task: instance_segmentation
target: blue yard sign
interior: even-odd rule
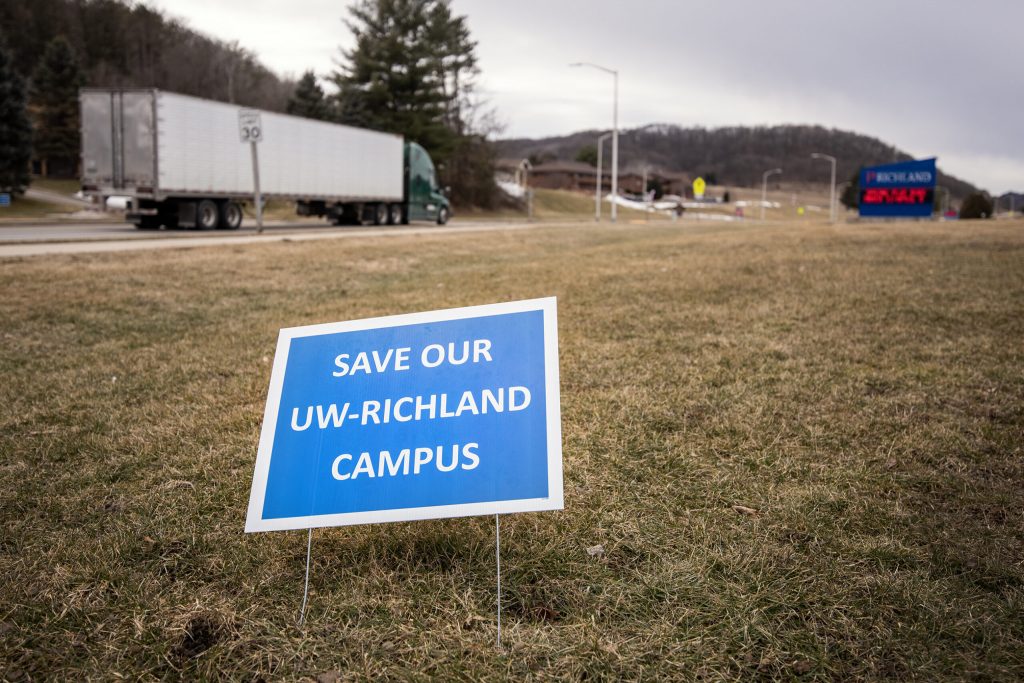
[[[556,307],[554,298],[542,299],[284,329],[279,334],[245,526],[247,532],[293,529],[503,513],[561,509],[563,504]]]
[[[927,159],[863,168],[860,173],[859,214],[865,217],[930,217],[933,212],[934,193],[936,184],[936,158]]]
[[[9,193],[0,193],[0,207],[9,207],[11,204],[11,197]]]

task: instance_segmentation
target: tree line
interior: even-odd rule
[[[754,187],[760,186],[762,173],[769,168],[784,168],[784,182],[827,183],[829,175],[829,164],[809,157],[815,151],[837,157],[837,178],[842,182],[856,173],[861,167],[910,160],[910,155],[873,137],[821,126],[795,125],[707,128],[700,127],[686,128],[670,125],[651,125],[620,132],[620,171],[643,165],[669,172],[686,172],[696,177],[713,178],[720,184]],[[538,139],[512,139],[497,142],[502,157],[562,160],[597,157],[588,150],[602,131],[587,131],[567,136]],[[964,197],[977,189],[971,184],[940,172],[939,183],[950,188],[953,197]],[[604,160],[610,159],[606,148]]]
[[[206,36],[144,4],[128,4],[115,0],[0,0],[0,78],[0,188],[19,190],[28,183],[26,154],[35,160],[35,172],[75,177],[79,153],[78,90],[80,86],[153,88],[396,133],[423,145],[436,161],[442,182],[452,186],[454,202],[488,207],[495,199],[493,172],[495,151],[488,138],[497,130],[491,114],[480,105],[474,87],[478,69],[475,47],[464,16],[454,15],[447,0],[362,0],[349,10],[347,24],[355,39],[355,47],[343,52],[339,67],[321,80],[310,70],[296,83],[278,77],[242,46]],[[326,94],[320,82],[331,84],[335,92]]]

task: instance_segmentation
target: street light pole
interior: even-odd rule
[[[782,173],[782,168],[777,168],[766,171],[763,175],[761,210],[760,217],[763,222],[765,218],[766,192],[767,188],[767,180],[769,176]]]
[[[613,75],[613,113],[611,187],[612,198],[611,215],[612,222],[616,222],[617,218],[618,174],[618,71],[588,62],[579,62],[568,65],[572,67],[588,66]]]
[[[613,70],[613,127],[612,150],[612,184],[611,191],[613,198],[611,210],[611,219],[614,224],[617,220],[618,178],[618,72]]]
[[[836,221],[836,171],[837,161],[835,157],[826,154],[818,153],[812,153],[811,157],[815,159],[825,159],[831,162],[831,175],[830,198],[830,223],[834,224]]]
[[[595,200],[595,221],[600,222],[601,218],[602,178],[603,161],[602,159],[603,151],[603,144],[604,140],[611,136],[610,132],[599,136],[597,144],[597,158]]]

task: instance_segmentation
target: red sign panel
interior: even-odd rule
[[[928,188],[902,187],[879,188],[862,189],[861,198],[861,203],[871,205],[916,205],[932,203],[932,190]]]

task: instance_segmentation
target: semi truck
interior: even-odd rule
[[[84,89],[80,90],[82,191],[104,203],[110,197],[126,197],[126,219],[142,230],[165,228],[238,229],[242,222],[244,204],[255,201],[253,165],[257,158],[261,198],[293,201],[298,215],[323,217],[335,224],[404,224],[422,219],[444,224],[452,214],[448,198],[437,182],[434,164],[424,147],[397,135],[212,101],[153,89]],[[240,132],[242,122],[260,121],[255,154]]]

